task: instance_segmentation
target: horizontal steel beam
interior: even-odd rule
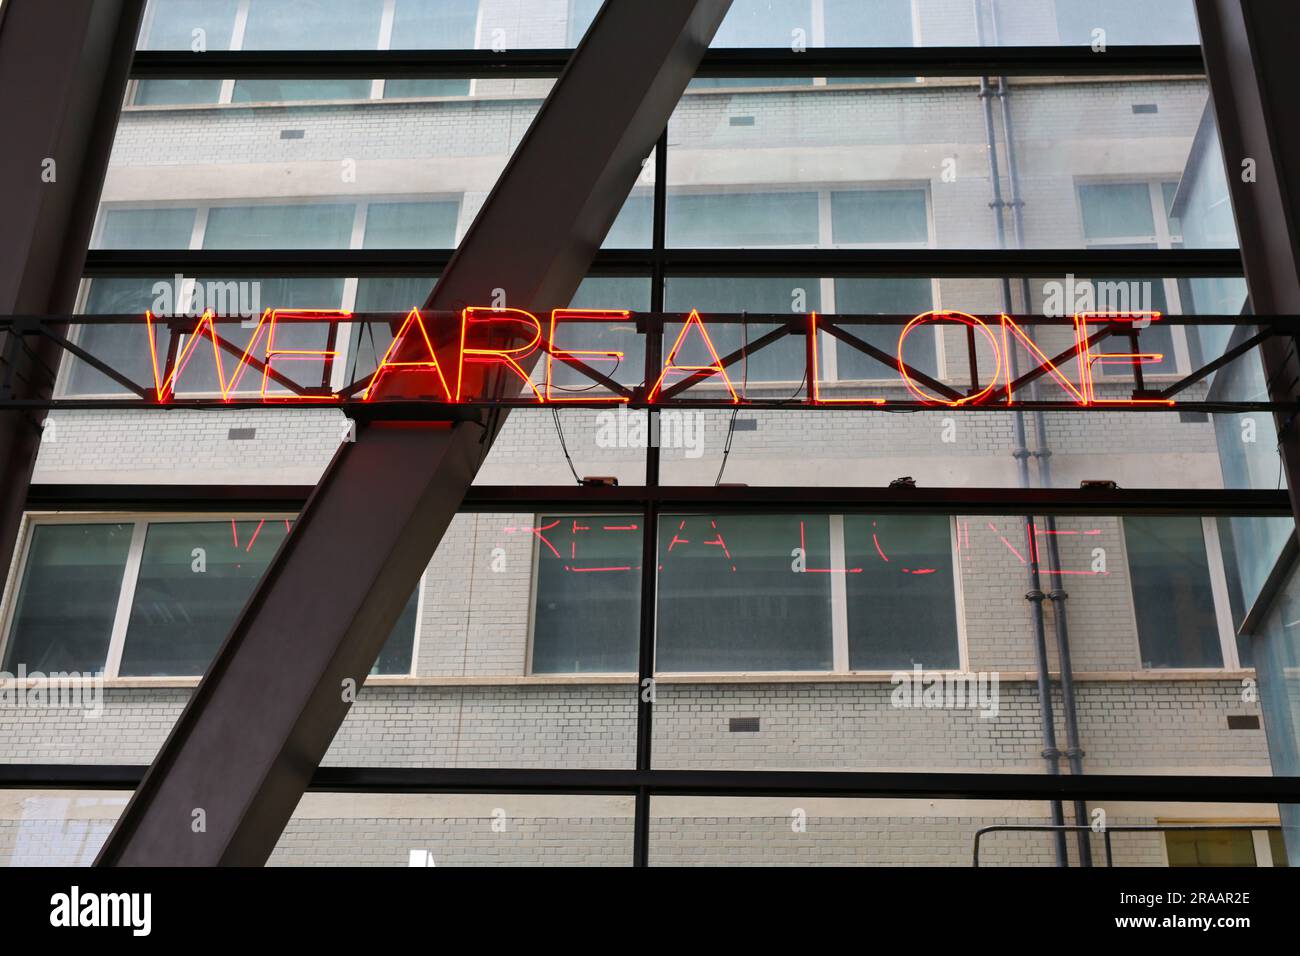
[[[886,404],[814,404],[803,398],[771,398],[752,397],[737,405],[729,401],[670,397],[665,393],[664,400],[651,403],[638,400],[623,403],[628,410],[662,409],[729,410],[759,412],[810,411],[833,413],[899,413],[942,411],[964,414],[1033,411],[1090,414],[1168,414],[1172,413],[1231,414],[1266,412],[1293,414],[1300,410],[1300,402],[1238,401],[1181,401],[1174,405],[1082,406],[1070,401],[1018,401],[1012,406],[992,402],[951,407],[920,401],[890,401]],[[560,409],[559,404],[540,404],[532,399],[508,399],[450,404],[393,401],[301,402],[291,407],[336,408],[358,421],[456,422],[477,420],[482,410],[505,409]],[[0,411],[207,411],[254,410],[283,407],[284,403],[212,399],[174,399],[162,405],[147,399],[124,398],[95,399],[0,400]],[[564,401],[564,410],[608,410],[611,405],[598,399],[572,399]]]
[[[1094,489],[802,487],[714,485],[645,487],[641,486],[606,487],[473,485],[466,496],[461,511],[484,513],[572,509],[600,512],[640,510],[653,503],[661,510],[756,512],[860,511],[965,515],[1098,515],[1290,516],[1289,498],[1285,491],[1196,489]],[[310,486],[216,485],[34,484],[27,499],[27,511],[93,512],[98,511],[297,512],[313,490]]]
[[[1159,325],[1196,326],[1242,326],[1248,328],[1264,328],[1276,334],[1300,334],[1300,315],[1262,315],[1250,313],[1206,314],[1161,314]],[[44,316],[0,316],[0,331],[14,329],[24,335],[44,334],[48,328],[69,324],[88,326],[119,325],[141,325],[144,313],[126,313],[67,314]],[[786,325],[790,334],[802,334],[807,326],[807,316],[799,314],[759,312],[728,313],[708,311],[700,314],[707,325]],[[818,324],[822,329],[831,324],[839,326],[904,326],[916,318],[916,313],[818,313]],[[635,322],[638,334],[649,334],[686,321],[692,312],[630,312],[628,322]],[[371,312],[358,311],[319,319],[319,324],[342,323],[388,325],[402,322],[409,314],[409,308],[401,311]],[[1031,314],[1009,314],[1008,318],[1021,326],[1074,328],[1075,316],[1050,316]],[[205,316],[192,314],[178,316],[154,316],[155,324],[186,334],[193,331]],[[460,321],[458,312],[435,312],[421,309],[421,314],[428,321]],[[231,326],[247,322],[246,316],[227,314],[210,316],[213,324]],[[1001,313],[982,313],[975,316],[988,323],[997,323]],[[1238,354],[1247,337],[1243,336],[1233,347],[1233,357]]]
[[[803,771],[638,770],[319,767],[307,787],[313,792],[438,794],[495,793],[578,795],[631,794],[644,789],[655,795],[710,797],[807,797],[1012,800],[1071,800],[1157,802],[1300,803],[1300,777],[1262,776],[1088,774],[1075,776],[1032,773]],[[46,789],[125,790],[135,788],[147,768],[141,766],[0,764],[0,789]]]
[[[1198,45],[1132,45],[1108,47],[1103,54],[1084,46],[824,48],[796,52],[785,48],[710,49],[695,75],[706,77],[760,77],[1007,76],[1201,75],[1205,70]],[[210,51],[197,55],[188,51],[138,51],[131,75],[137,79],[211,78],[294,78],[317,79],[362,78],[541,78],[557,76],[569,62],[571,49],[520,49],[500,53],[484,50]]]
[[[1078,249],[1011,250],[997,249],[670,249],[658,253],[648,250],[602,250],[596,253],[589,275],[648,275],[657,267],[677,276],[895,276],[997,278],[1004,276],[1057,277],[1066,275],[1147,278],[1241,276],[1243,267],[1237,249],[1154,249],[1132,250]],[[87,256],[84,273],[87,277],[114,276],[166,277],[178,273],[191,277],[329,276],[334,277],[398,276],[435,277],[449,263],[454,250],[92,250]]]

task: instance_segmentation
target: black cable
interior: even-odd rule
[[[559,416],[558,409],[553,406],[551,409],[557,434],[562,451],[576,483],[580,486],[582,485],[582,479],[577,471],[568,449]]]

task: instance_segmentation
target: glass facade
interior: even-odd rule
[[[737,392],[768,407],[530,408],[512,411],[396,624],[325,760],[331,768],[1046,773],[1044,721],[1091,775],[1295,775],[1294,522],[1248,509],[1095,506],[1025,516],[1016,498],[1113,482],[1122,493],[1278,491],[1281,475],[1271,414],[1202,409],[1267,399],[1265,371],[1253,351],[1186,381],[1245,340],[1246,285],[1232,267],[1195,270],[1183,252],[1235,252],[1238,242],[1204,76],[1018,72],[992,93],[969,75],[870,76],[856,76],[697,76],[681,99],[571,305],[669,314],[659,342],[633,317],[567,329],[569,347],[615,352],[600,369],[622,385],[648,383],[647,347],[687,368],[710,358],[676,313],[729,314],[708,332]],[[117,313],[242,316],[222,330],[236,352],[253,341],[256,318],[272,307],[398,313],[424,304],[555,82],[480,72],[448,77],[133,79],[126,94],[78,301],[77,345],[141,382],[154,381],[146,329],[90,321]],[[148,764],[294,525],[295,514],[231,508],[28,514],[0,610],[0,670],[81,673],[102,681],[108,734],[0,709],[0,762]],[[626,863],[638,845],[652,863],[968,863],[977,829],[1051,822],[1048,803],[832,799],[800,801],[819,828],[791,829],[789,801],[742,796],[311,793],[293,816],[272,863],[408,865],[414,852],[443,863]],[[575,48],[599,12],[599,0],[154,0],[140,34],[140,51],[525,51]],[[1038,46],[1052,50],[1197,43],[1191,1],[736,0],[712,46],[717,50]],[[314,486],[352,427],[335,408],[57,410],[37,464],[40,484]],[[898,365],[964,395],[1070,348],[1076,311],[1160,312],[1134,334],[1145,364],[1060,362],[1031,395],[1055,400],[1087,376],[1104,400],[1173,389],[1197,410],[848,408],[845,401],[914,399]],[[1128,834],[1117,858],[1136,866],[1296,864],[1293,809],[1216,803],[1210,831],[1198,805],[1102,803],[1116,822],[1174,829]],[[35,792],[0,813],[0,863],[87,862],[120,811],[120,794],[82,804]],[[394,339],[390,322],[286,327],[280,347],[338,354],[284,371],[299,385],[337,388],[374,372]],[[1028,317],[1031,338],[982,341],[950,322],[899,335],[909,317],[933,310]],[[996,830],[985,845],[986,863],[1056,863],[1048,834]],[[220,396],[235,357],[201,348],[176,381],[179,398]],[[59,399],[121,398],[123,387],[71,356],[59,371]],[[812,361],[802,335],[774,336],[785,316],[845,316],[844,336],[821,327]],[[556,366],[552,387],[567,399],[596,396],[590,379]],[[340,255],[336,272],[284,264],[295,253]],[[160,266],[146,276],[114,256],[153,250]],[[683,397],[723,401],[717,380],[694,385]],[[826,490],[885,490],[866,506]],[[1045,668],[1057,698],[1045,708],[1037,678]],[[1076,711],[1066,720],[1060,684],[1069,677]],[[502,808],[509,837],[485,837]],[[616,482],[622,498],[578,488]],[[186,345],[160,329],[159,350]]]

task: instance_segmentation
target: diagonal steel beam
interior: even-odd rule
[[[0,126],[5,132],[5,147],[0,152],[0,207],[4,214],[0,235],[0,314],[50,315],[70,312],[79,282],[129,72],[145,0],[70,0],[48,4],[35,0],[9,0],[0,7]],[[0,414],[0,577],[9,568],[40,443],[42,415]],[[29,352],[18,331],[0,331],[0,382],[9,382],[17,399],[48,400],[54,383],[44,370],[57,367],[60,356],[56,342],[40,338]]]
[[[505,415],[496,411],[482,421],[432,427],[376,423],[362,428],[356,441],[342,445],[110,836],[98,865],[259,865],[266,861],[350,707],[346,687],[362,683],[472,482]],[[613,0],[605,4],[530,128],[429,299],[429,309],[450,310],[500,301],[540,311],[568,305],[728,8],[731,0]]]

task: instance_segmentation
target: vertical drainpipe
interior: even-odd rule
[[[1052,601],[1054,629],[1058,653],[1063,710],[1066,728],[1067,748],[1065,752],[1072,775],[1081,775],[1084,752],[1081,748],[1068,631],[1066,600],[1068,596],[1063,588],[1055,516],[1045,516],[1048,569],[1054,580],[1047,596]],[[1023,202],[1020,197],[1018,169],[1008,88],[1004,77],[998,77],[997,96],[999,100],[1007,162],[1007,170],[1016,248],[1024,248]],[[1033,412],[1037,450],[1035,454],[1041,487],[1053,487],[1045,418],[1042,412]],[[1080,866],[1092,867],[1090,832],[1084,829],[1077,832]],[[1076,800],[1074,804],[1075,823],[1081,826],[1089,825],[1086,801]],[[1022,279],[1022,301],[1027,305],[1031,301],[1028,279]],[[996,9],[990,9],[995,45],[998,41]],[[1020,448],[1024,447],[1024,430],[1022,421],[1018,424],[1017,433]],[[986,98],[986,125],[991,129],[990,112]],[[1012,378],[1016,376],[1014,369],[1015,358],[1013,353],[1007,357],[1013,365]],[[1038,384],[1033,382],[1031,395],[1037,395]],[[1033,547],[1030,553],[1036,557],[1039,551]],[[994,196],[1000,198],[1000,184]],[[1026,471],[1028,463],[1021,461]]]
[[[1030,603],[1037,671],[1037,689],[1040,705],[1042,753],[1049,775],[1060,775],[1060,751],[1057,747],[1044,622],[1043,593],[1035,543],[1033,516],[1024,517],[1028,587],[1026,598]],[[1006,234],[1003,199],[991,100],[993,93],[987,76],[980,78],[979,98],[982,104],[992,197],[990,205],[993,210],[999,248],[1006,248]],[[1029,489],[1031,483],[1028,463],[1029,453],[1023,412],[1015,411],[1013,415],[1016,443],[1013,455],[1016,461],[1020,486]],[[1056,863],[1058,867],[1068,866],[1068,855],[1064,830],[1055,830],[1053,834]],[[1001,280],[1004,311],[1012,312],[1011,279],[1003,275]],[[974,12],[979,44],[984,43],[981,0],[973,0]],[[1059,827],[1064,824],[1063,804],[1058,799],[1051,802],[1052,825]],[[1007,357],[1014,364],[1014,353]],[[1011,376],[1017,376],[1013,366]]]

